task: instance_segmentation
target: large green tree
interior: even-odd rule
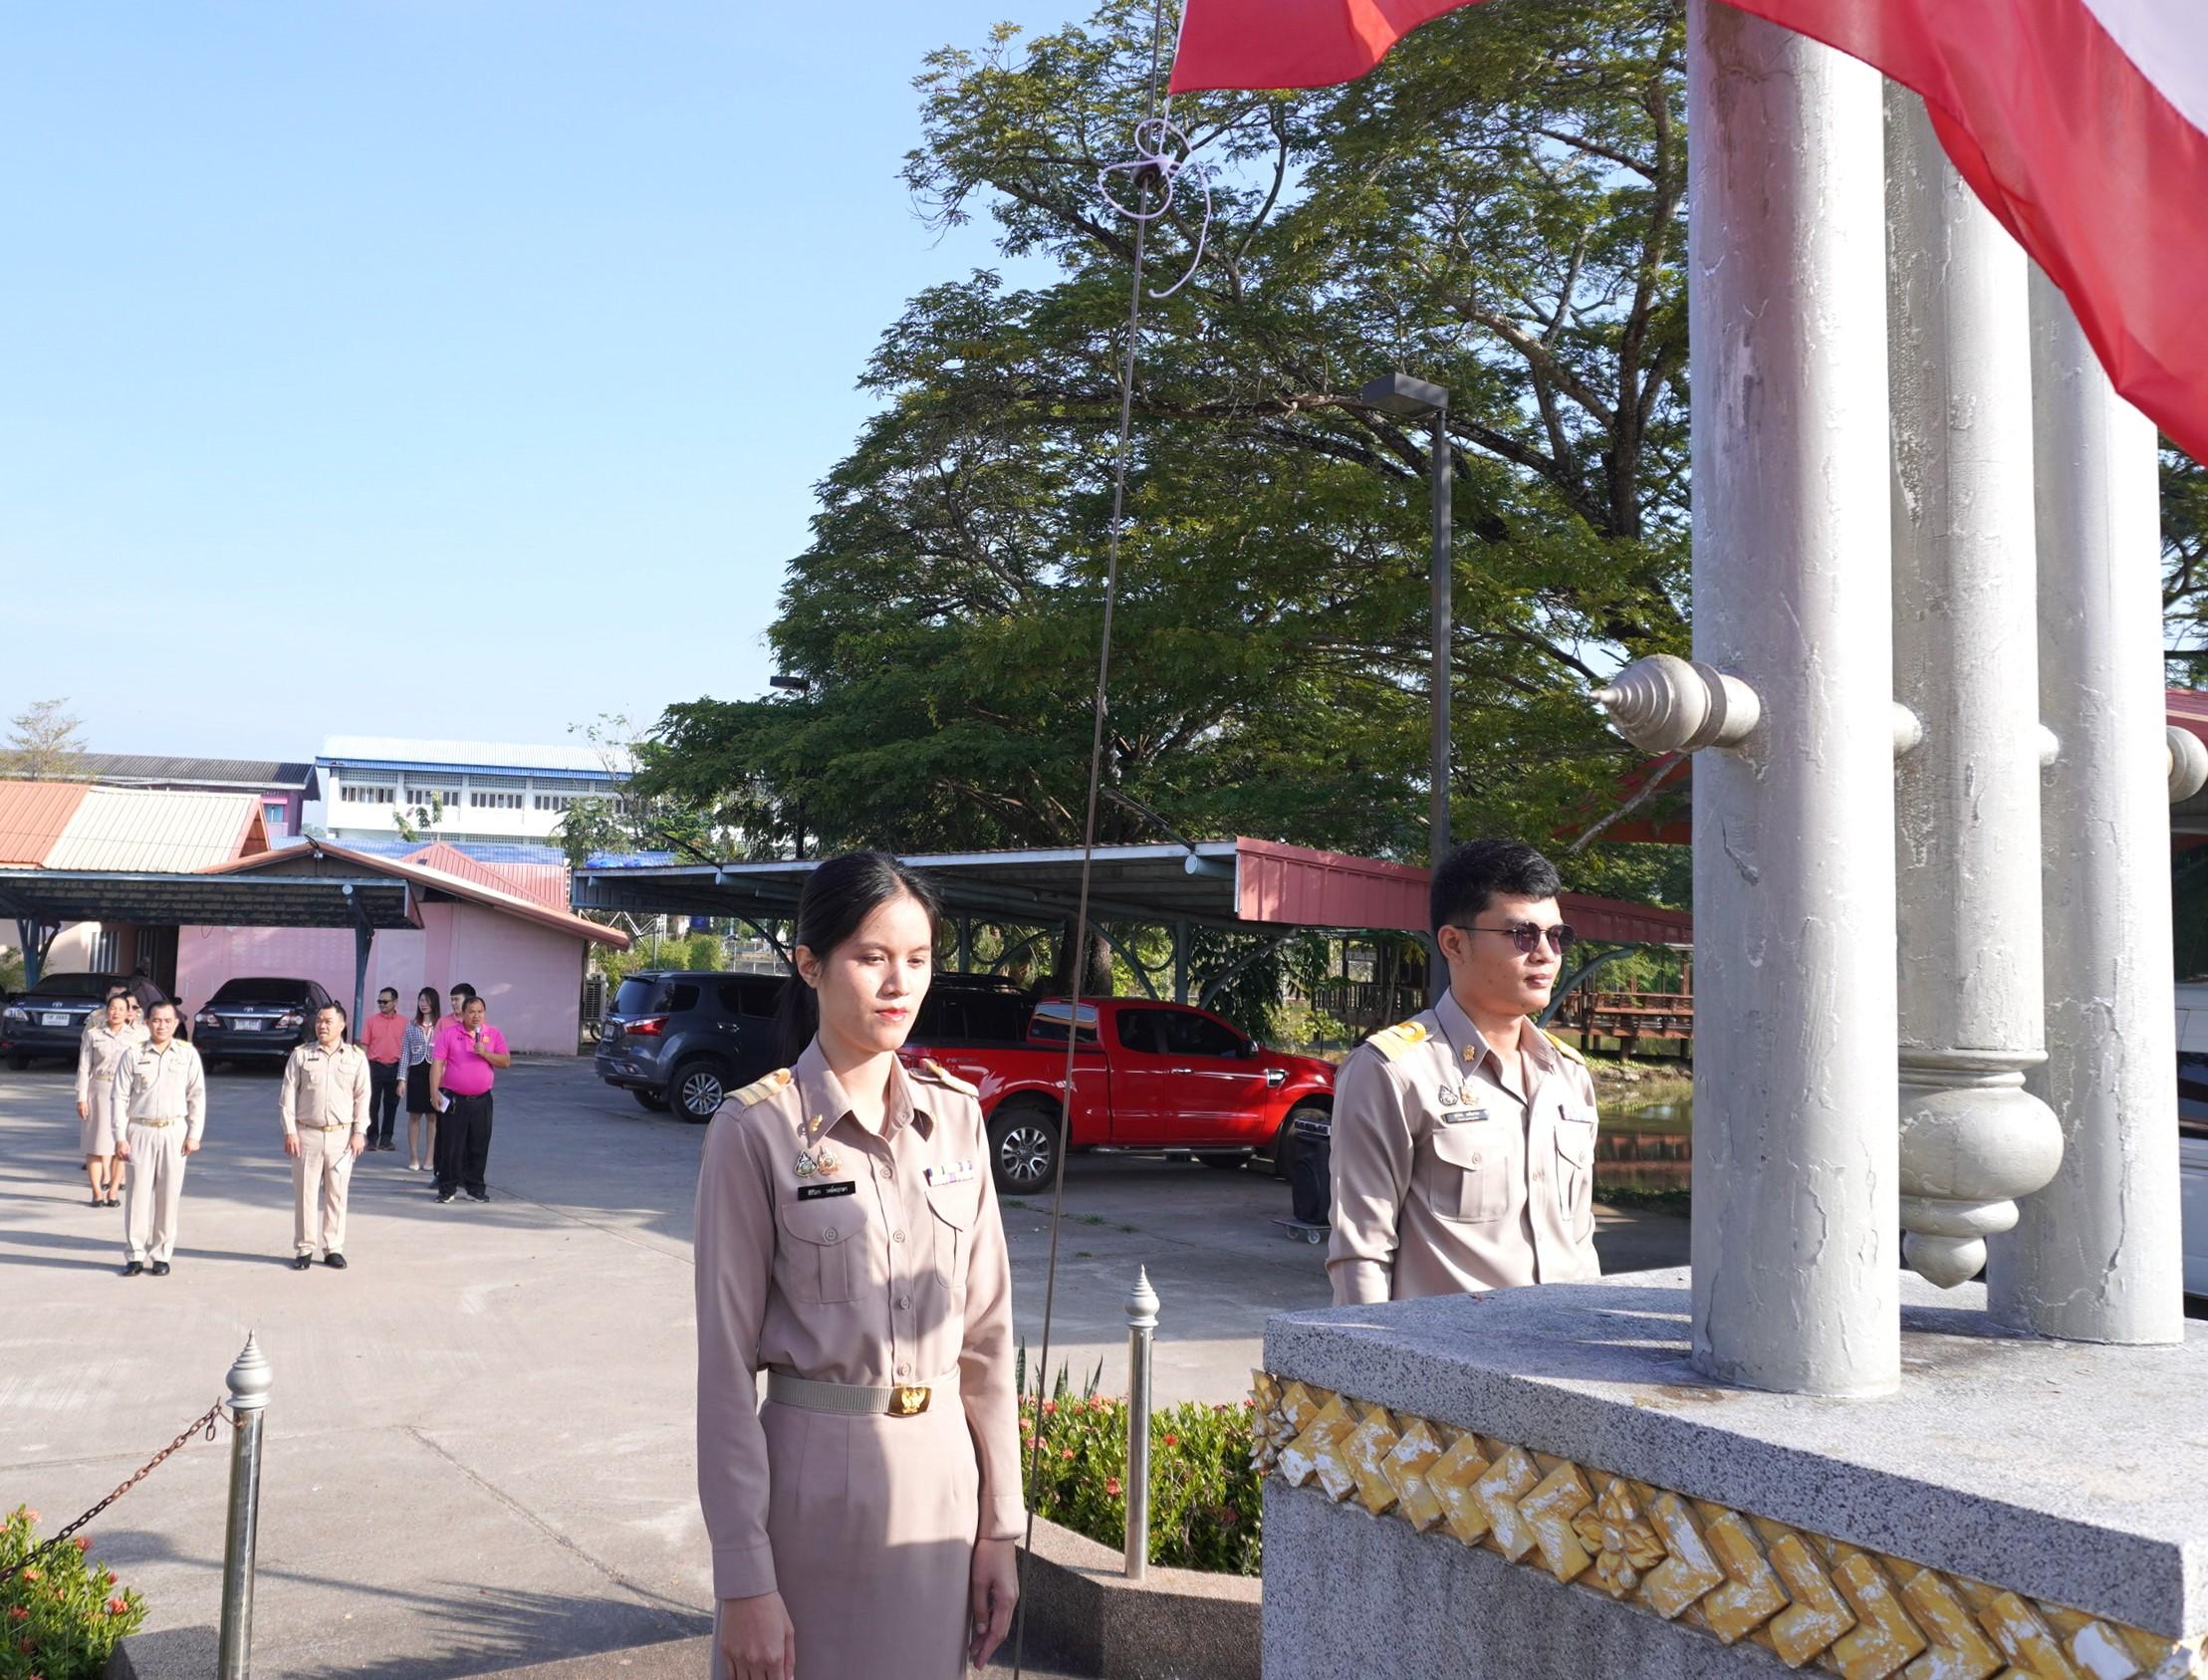
[[[1300,96],[1205,95],[1172,110],[1217,175],[1206,252],[1186,287],[1145,307],[1111,674],[1105,779],[1185,834],[1247,833],[1381,854],[1422,855],[1427,695],[1425,438],[1357,397],[1371,374],[1401,367],[1449,388],[1456,530],[1454,828],[1551,836],[1594,820],[1629,759],[1583,698],[1594,674],[1619,654],[1684,648],[1684,154],[1681,0],[1519,0],[1435,23],[1353,88]],[[985,214],[1029,286],[982,271],[922,292],[884,335],[863,378],[882,406],[821,490],[812,546],[793,562],[772,638],[780,662],[813,680],[802,698],[673,706],[641,755],[640,790],[695,803],[770,844],[793,838],[800,806],[818,844],[981,845],[1078,840],[1090,739],[1132,229],[1098,200],[1097,169],[1125,157],[1149,77],[1150,12],[1111,0],[1085,22],[1032,40],[1003,27],[983,49],[937,52],[919,79],[924,138],[905,166],[916,202],[943,224]],[[1187,176],[1151,244],[1153,286],[1187,266],[1199,228]],[[1652,888],[1658,856],[1596,847],[1581,876]],[[1151,820],[1107,801],[1104,839],[1150,835]]]

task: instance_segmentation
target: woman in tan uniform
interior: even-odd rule
[[[883,853],[833,858],[812,873],[800,903],[782,1025],[788,1066],[734,1094],[711,1125],[704,1148],[694,1224],[699,1360],[697,1411],[700,1499],[711,1543],[716,1608],[712,1680],[947,1680],[987,1661],[1007,1631],[1017,1590],[1014,1546],[1023,1524],[1008,1265],[975,1090],[928,1064],[905,1066],[898,1057],[931,976],[937,902],[928,883]],[[758,1370],[769,1373],[765,1405],[755,1399]]]
[[[125,1169],[115,1148],[123,1130],[113,1108],[114,1074],[120,1056],[146,1038],[143,1028],[131,1024],[127,998],[119,991],[108,998],[104,1019],[90,1026],[82,1038],[76,1080],[76,1106],[81,1125],[81,1146],[92,1193],[91,1206],[117,1207]]]

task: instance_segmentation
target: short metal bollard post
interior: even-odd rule
[[[250,1332],[247,1343],[226,1375],[234,1417],[233,1447],[224,1558],[217,1680],[249,1680],[255,1542],[262,1464],[263,1416],[272,1379],[272,1368]]]
[[[1151,1359],[1153,1336],[1158,1320],[1159,1299],[1147,1280],[1146,1268],[1138,1268],[1137,1282],[1125,1305],[1129,1337],[1126,1509],[1124,1572],[1127,1579],[1139,1580],[1146,1576],[1149,1516],[1149,1452],[1151,1401]]]

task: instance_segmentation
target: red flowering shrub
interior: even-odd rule
[[[0,1642],[0,1680],[97,1680],[116,1645],[144,1622],[144,1602],[129,1588],[115,1592],[116,1575],[90,1560],[91,1538],[80,1536],[46,1554],[43,1562],[23,1567],[0,1585],[0,1613],[10,1638]],[[20,1506],[0,1523],[0,1570],[18,1563],[38,1547],[37,1514]]]

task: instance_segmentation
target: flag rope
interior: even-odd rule
[[[1072,1000],[1068,1030],[1060,1133],[1055,1159],[1040,1356],[1037,1369],[1037,1411],[1026,1475],[1027,1534],[1019,1558],[1019,1600],[1015,1611],[1013,1677],[1022,1680],[1028,1603],[1027,1576],[1033,1551],[1035,1516],[1033,1495],[1040,1459],[1042,1398],[1048,1386],[1067,1157],[1076,1088],[1076,1055],[1081,1036],[1081,1005],[1088,954],[1091,889],[1096,845],[1120,542],[1131,448],[1132,404],[1143,296],[1143,270],[1149,226],[1170,204],[1174,177],[1186,163],[1187,139],[1159,108],[1165,0],[1155,0],[1144,119],[1134,129],[1137,159],[1100,170],[1098,190],[1111,208],[1134,222],[1131,281],[1119,381],[1119,409],[1086,804],[1080,884],[1068,967]],[[1130,176],[1135,206],[1122,205],[1108,190],[1110,175],[1124,171]],[[1182,147],[1178,160],[1164,152],[1165,142],[1176,137]],[[1170,295],[1193,274],[1201,255],[1201,237],[1197,255]],[[1204,185],[1206,231],[1210,217],[1210,185],[1198,174]],[[1148,208],[1152,183],[1162,188],[1158,205]]]

